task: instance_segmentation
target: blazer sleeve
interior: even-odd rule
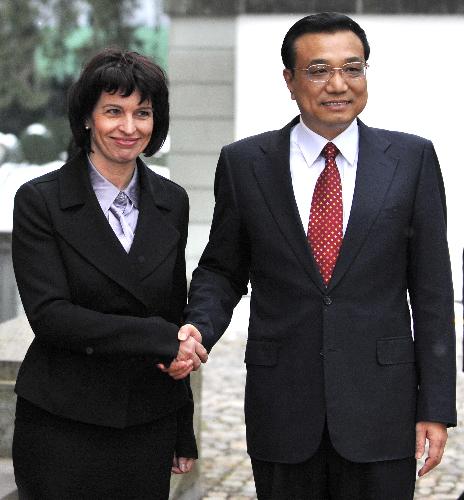
[[[241,218],[232,171],[233,166],[229,160],[227,149],[223,148],[219,157],[214,186],[215,205],[209,240],[197,267],[192,276],[192,280],[189,291],[189,301],[184,313],[184,321],[195,325],[202,334],[205,347],[209,351],[222,335],[230,322],[234,308],[242,296],[248,292],[247,286],[249,279],[249,243]]]
[[[433,421],[445,423],[450,426],[456,425],[456,371],[454,313],[454,298],[446,230],[446,209],[443,182],[437,157],[432,144],[428,141],[423,151],[421,168],[418,179],[409,234],[409,250],[408,285],[413,319],[416,361],[418,372],[418,388],[417,421]]]
[[[189,377],[186,381],[188,387],[189,397],[187,404],[180,408],[177,412],[177,435],[175,451],[177,457],[198,458],[198,453],[194,431],[193,421],[194,409],[194,402]]]
[[[178,352],[177,325],[158,316],[140,317],[121,314],[109,314],[86,308],[72,302],[66,271],[57,240],[58,236],[54,231],[51,217],[42,194],[32,181],[23,185],[16,194],[13,217],[12,250],[13,262],[17,283],[25,311],[37,341],[59,348],[86,354],[96,354],[108,356],[147,356],[162,360],[174,358]]]

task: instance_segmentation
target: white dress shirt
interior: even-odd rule
[[[342,187],[343,213],[343,234],[345,234],[351,209],[355,185],[359,145],[359,134],[357,120],[353,121],[348,128],[331,141],[329,141],[311,130],[303,123],[300,116],[300,121],[292,130],[290,136],[290,169],[294,194],[304,231],[307,233],[312,199],[317,180],[325,166],[325,159],[320,153],[328,141],[336,145],[340,152],[335,159],[340,175]]]

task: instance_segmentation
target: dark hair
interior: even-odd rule
[[[306,16],[295,23],[289,30],[284,38],[281,49],[281,55],[284,66],[293,72],[296,57],[294,44],[296,40],[301,36],[308,33],[333,33],[341,31],[351,31],[357,35],[362,43],[364,51],[364,57],[367,62],[370,53],[370,49],[365,32],[354,20],[345,15],[337,13],[329,13],[325,12]]]
[[[79,78],[71,87],[68,94],[68,116],[73,137],[76,147],[89,153],[90,149],[90,133],[85,128],[86,121],[89,119],[102,92],[113,94],[117,92],[126,98],[137,90],[141,96],[141,103],[146,100],[150,100],[153,110],[153,118],[154,126],[150,140],[144,151],[145,156],[151,156],[161,148],[167,136],[169,125],[169,108],[167,78],[163,70],[148,58],[135,52],[125,52],[117,48],[110,48],[102,51],[94,56],[85,66]]]

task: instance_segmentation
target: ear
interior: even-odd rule
[[[89,115],[85,117],[84,118],[84,128],[87,130],[91,129],[92,125],[92,117],[93,116]]]
[[[287,88],[289,89],[291,98],[293,100],[295,99],[294,92],[294,87],[293,83],[294,79],[294,75],[290,69],[286,68],[283,71],[283,76],[286,82]]]

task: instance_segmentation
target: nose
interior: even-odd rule
[[[328,91],[341,92],[347,90],[348,86],[346,81],[343,75],[342,68],[334,68],[332,74],[326,84],[327,89]]]
[[[134,133],[136,129],[135,121],[134,120],[132,116],[133,115],[124,115],[121,119],[121,121],[119,126],[120,130],[124,132],[126,135],[130,135]]]

